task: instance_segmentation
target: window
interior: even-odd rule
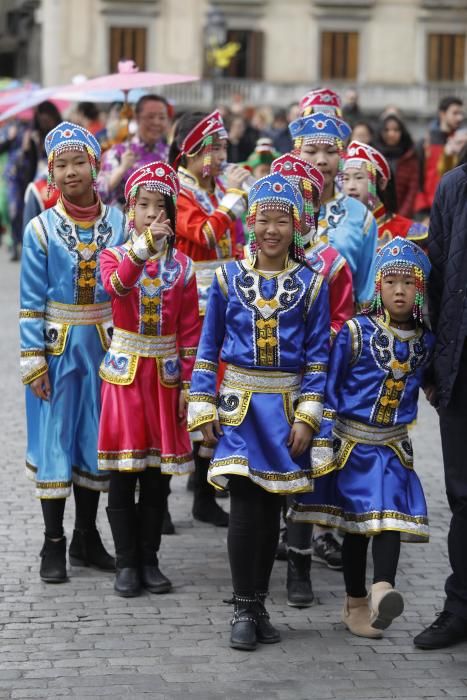
[[[428,81],[443,81],[464,82],[465,66],[465,34],[428,34],[427,68]]]
[[[140,70],[146,70],[146,28],[138,27],[132,27],[128,28],[122,27],[110,27],[110,54],[109,58],[110,66],[110,72],[117,72],[118,62],[123,59],[134,61]]]
[[[356,80],[358,76],[358,57],[359,37],[358,32],[338,32],[324,31],[321,35],[321,78],[324,80]]]
[[[223,74],[228,77],[239,78],[262,79],[263,75],[263,33],[259,31],[241,30],[228,30],[227,35],[227,43],[232,42],[240,43],[240,49],[233,57],[229,65]]]

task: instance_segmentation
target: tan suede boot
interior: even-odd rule
[[[382,581],[372,585],[370,595],[370,621],[371,627],[380,630],[386,629],[392,622],[397,617],[402,614],[404,607],[404,603],[402,595],[398,591],[393,588],[389,582]]]
[[[370,625],[370,611],[367,597],[357,598],[346,596],[342,616],[342,621],[351,633],[357,636],[377,639],[383,636],[381,632]]]

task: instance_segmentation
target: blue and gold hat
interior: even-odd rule
[[[90,149],[94,154],[96,160],[100,160],[101,150],[99,143],[92,133],[83,127],[73,123],[65,121],[61,123],[49,132],[45,138],[45,149],[48,157],[54,152],[59,152],[67,150],[80,150],[84,148],[86,150]]]
[[[289,124],[289,130],[293,140],[295,147],[300,147],[303,142],[336,144],[339,148],[343,148],[345,141],[351,136],[351,127],[344,121],[334,116],[321,112],[317,112],[310,115],[300,117]]]
[[[297,188],[286,178],[279,174],[275,173],[259,179],[251,188],[248,197],[249,209],[247,219],[247,225],[250,237],[249,247],[252,257],[256,257],[257,247],[254,230],[258,206],[262,209],[278,209],[288,213],[292,212],[293,222],[293,257],[301,261],[305,259],[305,255],[301,233],[301,217],[303,210],[303,197]]]
[[[90,162],[93,186],[96,191],[97,169],[97,162],[100,160],[101,150],[99,143],[92,133],[83,127],[73,123],[65,121],[61,123],[46,135],[44,144],[48,160],[48,167],[47,190],[48,195],[54,186],[53,173],[54,156],[65,151],[76,150],[80,151],[84,150],[87,154]]]
[[[427,280],[431,270],[431,265],[428,257],[418,245],[407,239],[398,236],[381,248],[376,256],[375,265],[376,273],[381,272],[384,274],[397,273],[404,273],[409,274],[415,268],[419,269]]]
[[[382,296],[382,279],[391,274],[413,275],[415,279],[415,286],[416,290],[412,313],[415,320],[422,324],[426,287],[426,283],[431,270],[431,265],[427,256],[419,246],[407,239],[397,236],[383,247],[376,255],[375,264],[376,275],[375,284],[375,291],[368,312],[374,312],[379,316],[384,316],[385,312]]]

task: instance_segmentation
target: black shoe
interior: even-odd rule
[[[310,577],[311,563],[311,555],[301,554],[290,549],[289,548],[288,555],[287,584],[287,603],[289,606],[302,608],[311,606],[314,600],[314,596]]]
[[[243,597],[234,595],[234,614],[231,623],[232,627],[230,641],[230,647],[236,649],[250,651],[255,650],[257,645],[257,628],[256,615],[254,607],[257,602],[255,597],[251,598]]]
[[[195,500],[192,512],[193,518],[199,521],[213,524],[218,527],[227,527],[229,523],[229,514],[224,511],[216,502],[214,497],[211,498]]]
[[[157,594],[161,594],[170,592],[172,588],[172,583],[160,570],[157,564],[153,565],[141,565],[141,580],[143,587],[152,593]]]
[[[62,583],[68,580],[66,568],[66,538],[64,537],[57,541],[50,540],[46,535],[42,549],[40,553],[41,558],[40,577],[44,582],[51,583]]]
[[[187,491],[193,492],[195,489],[195,476],[194,472],[191,472],[188,477],[186,484],[186,487]]]
[[[117,568],[114,584],[114,590],[116,594],[122,597],[138,597],[141,593],[141,583],[138,570],[136,567],[124,567],[122,568]]]
[[[456,616],[447,610],[443,610],[432,624],[414,638],[414,645],[422,649],[430,650],[438,649],[450,646],[462,641],[467,640],[467,621]]]
[[[333,570],[342,570],[342,547],[338,540],[334,536],[331,532],[326,532],[325,534],[320,536],[313,540],[313,559],[324,564],[329,568]]]
[[[171,518],[171,514],[167,508],[164,514],[162,525],[161,534],[166,535],[175,535],[175,527]]]
[[[76,566],[92,567],[104,571],[115,571],[115,559],[105,549],[98,531],[94,528],[89,530],[74,529],[73,536],[69,549],[69,557],[71,565]]]
[[[255,606],[256,620],[256,633],[257,641],[264,644],[271,644],[281,642],[281,637],[280,633],[271,623],[269,614],[266,609],[265,606],[266,593],[257,593],[257,601]]]

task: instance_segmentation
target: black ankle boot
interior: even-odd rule
[[[135,507],[126,509],[106,509],[114,541],[117,556],[116,567],[116,574],[114,584],[114,590],[116,594],[122,597],[136,597],[140,595],[141,591],[141,586],[136,539],[137,525]]]
[[[168,510],[168,506],[165,511],[163,520],[161,533],[164,535],[175,535],[175,527],[173,523],[169,509]]]
[[[288,593],[287,605],[294,607],[308,607],[312,605],[314,599],[314,595],[312,589],[310,574],[311,566],[311,555],[298,553],[289,549],[288,554],[287,587],[287,595]]]
[[[219,527],[227,527],[229,522],[229,516],[217,503],[215,497],[215,489],[207,482],[207,476],[210,458],[201,457],[198,453],[195,457],[194,496],[192,512],[193,518],[199,521],[209,523]]]
[[[62,583],[68,580],[66,568],[66,538],[64,537],[57,541],[54,541],[45,535],[44,543],[40,554],[41,558],[40,577],[44,582],[51,583]]]
[[[159,594],[171,592],[172,586],[172,582],[159,570],[158,563],[150,565],[141,565],[141,582],[144,588],[152,593]]]
[[[256,597],[247,597],[239,596],[234,594],[234,614],[231,622],[232,628],[230,642],[230,647],[235,649],[251,651],[256,649],[257,643],[257,621],[255,609],[257,602]]]
[[[109,571],[115,571],[115,559],[106,551],[96,528],[87,530],[79,529],[74,529],[73,536],[69,549],[69,555],[70,563],[74,566],[92,567],[100,570]]]
[[[258,592],[256,596],[255,613],[256,611],[256,634],[258,643],[271,644],[280,642],[281,636],[279,632],[271,623],[269,614],[265,607],[265,601],[268,594],[264,592]]]
[[[157,553],[160,547],[163,516],[158,508],[151,508],[139,505],[138,510],[138,531],[139,553],[141,580],[143,587],[150,591],[151,593],[160,594],[169,592],[172,587],[171,581],[160,571]]]

